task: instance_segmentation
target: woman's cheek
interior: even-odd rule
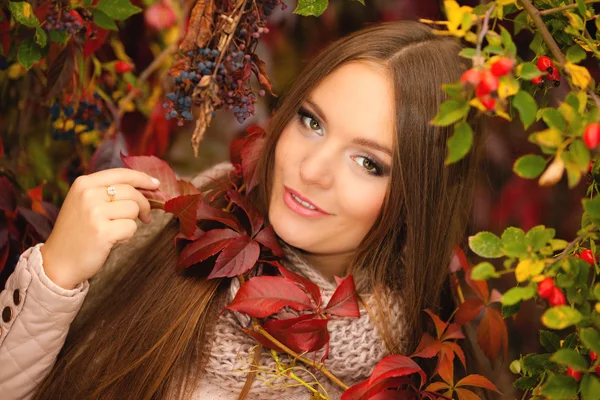
[[[343,184],[343,189],[341,199],[342,206],[346,211],[347,216],[357,221],[362,221],[366,230],[370,229],[378,216],[382,208],[385,196],[387,185],[383,178],[368,178],[380,180],[382,182],[374,182],[371,184],[359,181],[355,177],[354,182]]]

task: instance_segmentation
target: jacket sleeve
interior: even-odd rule
[[[14,272],[7,279],[6,287],[0,294],[0,308],[1,312],[0,327],[0,398],[4,400],[25,399],[30,398],[38,384],[44,379],[54,364],[57,356],[64,343],[71,323],[77,314],[88,291],[89,283],[85,281],[72,290],[66,290],[53,283],[44,273],[42,256],[40,249],[45,243],[40,243],[22,252]]]

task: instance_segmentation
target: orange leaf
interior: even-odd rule
[[[441,338],[443,334],[447,327],[447,323],[443,322],[439,317],[430,310],[426,309],[427,310],[424,310],[432,319],[435,325],[437,333],[437,339]]]
[[[497,356],[501,346],[504,348],[504,357],[506,357],[508,338],[505,322],[499,312],[495,309],[488,307],[481,322],[477,331],[477,336],[478,342],[483,351],[486,356],[492,363]]]
[[[457,343],[451,342],[443,342],[442,346],[450,348],[458,357],[460,360],[462,364],[466,371],[466,361],[464,353],[462,349]]]
[[[476,374],[472,374],[465,377],[459,381],[456,385],[457,387],[462,386],[474,386],[483,388],[495,391],[501,393],[496,387],[493,383],[483,376]]]
[[[455,315],[454,320],[457,323],[462,325],[467,323],[474,319],[481,311],[484,306],[483,301],[479,298],[471,298],[464,301],[459,307]]]
[[[437,391],[445,389],[449,389],[449,387],[447,383],[443,382],[434,382],[427,386],[425,390],[430,391]]]
[[[479,396],[478,396],[470,390],[457,388],[456,391],[459,400],[480,400]]]
[[[445,333],[440,340],[460,339],[464,339],[465,337],[461,329],[461,325],[460,325],[454,323],[450,324]]]
[[[441,344],[439,340],[437,340],[427,333],[424,333],[418,346],[414,353],[410,356],[413,357],[431,358],[435,356],[439,353],[441,348]]]
[[[451,387],[454,385],[454,375],[453,360],[448,357],[442,356],[439,360],[437,370],[437,372],[444,381]]]

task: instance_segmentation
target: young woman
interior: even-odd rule
[[[330,325],[331,351],[325,365],[349,386],[369,376],[376,363],[388,353],[412,354],[427,326],[426,307],[443,316],[455,307],[448,295],[448,268],[454,248],[463,239],[469,214],[477,150],[455,165],[445,167],[446,143],[452,131],[428,124],[446,97],[440,85],[457,81],[469,64],[458,55],[461,46],[453,39],[432,34],[430,28],[416,22],[404,21],[370,26],[330,45],[306,67],[278,108],[269,125],[265,145],[258,164],[260,182],[252,201],[267,217],[285,250],[287,267],[310,278],[321,287],[325,302],[335,289],[334,276],[354,275],[359,293],[365,302],[360,319],[335,318]],[[154,189],[158,186],[145,174],[133,170],[111,169],[78,178],[70,190],[48,241],[26,250],[0,298],[3,315],[0,340],[0,391],[2,399],[237,399],[246,382],[248,366],[244,360],[252,355],[253,339],[241,332],[245,320],[230,312],[219,313],[237,291],[237,279],[205,279],[206,270],[191,268],[182,273],[174,269],[178,254],[172,240],[179,231],[176,219],[163,220],[145,245],[136,248],[101,280],[108,283],[71,325],[82,304],[92,276],[92,287],[115,242],[133,238],[125,247],[136,243],[137,218],[150,223],[150,204],[136,188]],[[278,380],[276,389],[256,378],[246,397],[254,399],[309,399],[306,388]],[[315,374],[333,400],[343,393],[322,375]],[[265,351],[260,364],[273,365],[273,358]],[[117,190],[113,199],[106,191],[111,184]],[[478,121],[470,114],[470,123],[478,130]]]

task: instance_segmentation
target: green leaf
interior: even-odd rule
[[[98,27],[110,30],[116,31],[118,30],[117,26],[112,18],[107,15],[103,12],[97,9],[93,9],[93,21]]]
[[[548,353],[544,354],[538,354],[533,353],[525,355],[522,359],[522,368],[523,372],[528,374],[537,375],[543,372],[551,366],[556,364],[550,361],[551,354]]]
[[[579,311],[568,306],[559,306],[557,307],[553,307],[546,310],[542,317],[542,321],[546,327],[553,329],[563,329],[569,326],[574,325],[578,323],[582,320],[582,316]]]
[[[522,301],[520,301],[515,304],[511,305],[503,305],[501,306],[501,310],[502,318],[504,318],[505,319],[514,315],[520,310],[522,303]]]
[[[586,6],[584,2],[584,0],[576,0],[578,10],[581,15],[581,16],[585,18],[586,12]]]
[[[523,376],[513,382],[513,386],[518,389],[524,391],[534,388],[537,384],[539,378],[536,376]]]
[[[299,0],[296,8],[293,13],[304,16],[319,16],[327,9],[328,5],[328,0]]]
[[[596,300],[600,300],[600,283],[596,283],[594,286],[593,291],[594,296]]]
[[[462,100],[451,99],[442,103],[438,113],[430,123],[434,125],[441,126],[447,126],[454,123],[458,121],[466,115],[470,107],[466,100]]]
[[[566,248],[568,244],[568,242],[564,240],[560,239],[554,239],[550,240],[551,249],[554,251],[562,250]]]
[[[566,128],[566,121],[560,112],[560,111],[554,108],[545,108],[542,115],[542,118],[547,125],[551,128],[558,130],[560,132],[564,133]]]
[[[469,248],[477,254],[482,257],[489,258],[497,258],[502,257],[502,244],[500,238],[493,233],[483,231],[485,232],[480,232],[473,236],[469,236]]]
[[[114,20],[124,20],[128,18],[133,15],[142,11],[142,9],[138,7],[131,4],[129,0],[100,0],[97,5],[96,9],[101,11]]]
[[[535,121],[535,117],[537,112],[537,104],[535,100],[527,91],[523,90],[519,90],[516,95],[512,99],[512,104],[519,112],[520,118],[524,126],[525,130]]]
[[[563,340],[561,348],[566,348],[575,349],[577,345],[578,341],[576,333],[571,333]]]
[[[513,171],[519,176],[523,178],[533,179],[538,177],[545,169],[546,163],[543,157],[536,155],[529,154],[529,155],[522,156],[516,160],[513,167]]]
[[[513,56],[516,55],[516,47],[514,43],[511,35],[509,31],[504,28],[503,26],[499,25],[501,32],[502,43],[505,49],[508,54]]]
[[[470,151],[473,141],[473,132],[469,124],[464,121],[459,121],[454,127],[454,133],[448,140],[447,144],[448,148],[448,153],[445,161],[445,165],[448,165],[458,161],[464,157]]]
[[[585,374],[582,379],[580,385],[581,393],[583,400],[596,400],[600,399],[600,380],[595,376],[591,374]]]
[[[582,199],[583,206],[585,211],[594,223],[600,223],[600,196],[597,196],[591,199]]]
[[[583,142],[584,141],[577,139],[570,145],[569,150],[572,156],[573,161],[575,162],[582,172],[587,170],[590,160],[590,152]]]
[[[502,297],[502,304],[508,306],[517,304],[518,302],[527,300],[532,298],[535,296],[536,290],[530,286],[524,287],[514,287],[505,292]]]
[[[462,83],[455,83],[453,84],[442,84],[442,90],[444,90],[449,96],[453,97],[457,97],[461,94],[463,90],[463,86]]]
[[[31,6],[27,1],[14,2],[10,1],[9,4],[11,13],[15,19],[20,23],[28,27],[34,28],[40,26],[39,22],[35,15]]]
[[[570,349],[559,349],[551,358],[551,360],[559,364],[569,366],[574,370],[579,371],[586,371],[588,368],[588,364],[584,357],[582,356],[574,350]]]
[[[512,257],[520,257],[527,254],[527,249],[525,243],[525,234],[523,230],[519,228],[513,227],[508,227],[503,233],[501,238],[502,246],[503,253],[507,256]]]
[[[550,240],[554,238],[555,234],[555,230],[552,228],[547,228],[541,224],[530,229],[525,236],[527,245],[531,246],[532,250],[536,252],[548,244]]]
[[[553,399],[564,399],[569,398],[573,396],[577,393],[577,383],[574,378],[568,376],[562,375],[554,375],[549,378],[547,382],[542,389],[542,394],[549,397]]]
[[[526,62],[521,64],[516,68],[516,72],[517,76],[527,80],[530,80],[540,76],[544,74],[538,69],[536,65],[530,62]]]
[[[567,60],[573,63],[578,63],[582,61],[586,58],[587,55],[584,49],[580,46],[576,44],[570,47],[569,47],[566,53]]]
[[[497,278],[501,276],[496,272],[494,267],[491,263],[487,262],[483,262],[475,266],[471,271],[471,279],[478,280],[487,280],[491,278]]]
[[[600,333],[594,328],[582,328],[579,333],[579,337],[584,344],[589,348],[595,352],[600,354]]]
[[[65,44],[66,44],[68,39],[68,35],[66,31],[60,31],[52,29],[49,33],[49,37],[51,41],[60,43]]]
[[[363,5],[364,7],[365,3],[365,0],[354,0],[357,1]]]
[[[18,61],[28,70],[30,69],[32,65],[36,63],[40,60],[42,55],[41,51],[41,47],[36,43],[35,38],[32,36],[22,41],[19,47],[17,57]]]
[[[520,31],[526,28],[529,29],[527,18],[528,15],[526,11],[521,11],[515,18],[513,22],[514,26],[514,31],[513,35],[517,35]]]
[[[47,35],[45,31],[40,27],[36,27],[35,39],[37,44],[42,48],[46,47],[47,43]]]
[[[459,52],[459,56],[466,58],[470,58],[469,59],[476,55],[476,50],[475,48],[465,47]]]
[[[559,336],[555,333],[550,331],[544,330],[540,330],[540,342],[543,347],[549,352],[554,352],[560,349],[560,340]]]

